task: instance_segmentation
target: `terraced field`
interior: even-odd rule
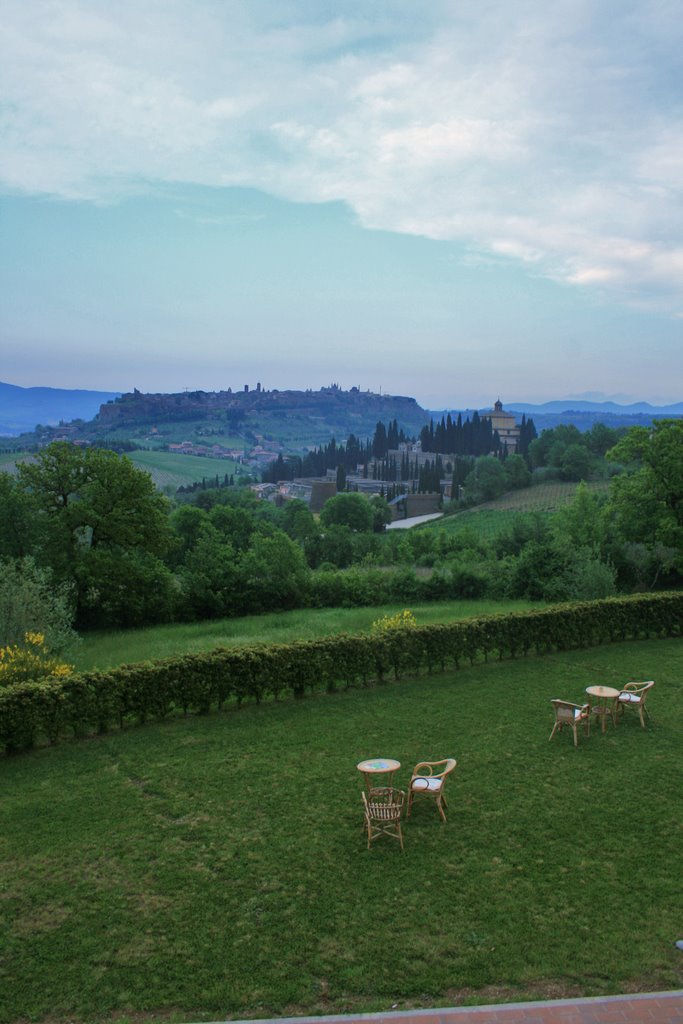
[[[517,514],[538,512],[550,514],[569,504],[573,500],[578,484],[571,482],[554,481],[510,492],[498,499],[435,521],[420,527],[420,529],[436,529],[454,533],[469,529],[485,537],[492,537],[507,529]],[[609,487],[609,481],[596,481],[586,484],[591,492],[606,493]]]

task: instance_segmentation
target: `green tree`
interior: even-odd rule
[[[651,428],[641,427],[632,428],[608,454],[608,459],[637,467],[629,476],[616,478],[612,485],[612,492],[618,494],[622,486],[632,493],[650,494],[654,500],[659,532],[678,538],[683,527],[683,419],[656,421]]]
[[[221,538],[217,530],[209,525],[202,533],[186,556],[184,564],[179,573],[181,592],[181,605],[184,615],[199,619],[239,614],[243,600],[241,590],[238,557],[233,546]]]
[[[466,496],[476,501],[486,501],[495,499],[504,493],[507,487],[506,473],[500,460],[493,456],[482,456],[476,460],[473,471],[467,476],[465,490]]]
[[[551,454],[554,464],[559,465],[561,477],[565,480],[578,481],[587,479],[590,475],[593,465],[593,458],[587,448],[581,444],[570,444],[561,452],[556,461],[554,456],[555,448]]]
[[[309,538],[318,533],[318,529],[315,518],[306,503],[299,499],[291,499],[285,503],[282,510],[281,523],[283,529],[291,539],[296,540],[303,544]]]
[[[519,489],[527,487],[531,484],[531,474],[523,457],[517,454],[513,454],[508,456],[503,465],[507,482],[506,486],[510,489]]]
[[[372,528],[374,533],[383,533],[386,527],[392,520],[392,515],[391,508],[385,498],[379,495],[373,495],[369,501],[372,514]]]
[[[347,526],[354,532],[370,532],[373,527],[373,514],[369,501],[359,493],[338,494],[326,502],[320,514],[320,521],[324,527],[329,527],[334,525]]]
[[[309,572],[301,548],[282,531],[276,531],[270,536],[256,535],[248,552],[243,556],[239,568],[239,584],[242,589],[247,610],[256,612],[299,607],[304,603],[309,577]]]
[[[607,526],[605,513],[606,497],[590,491],[583,480],[578,486],[572,502],[557,512],[554,518],[554,526],[559,536],[563,537],[576,547],[586,547],[599,551],[605,542]]]
[[[0,558],[20,558],[37,554],[42,545],[43,539],[39,516],[28,494],[13,477],[3,471],[0,475]]]
[[[30,632],[43,634],[45,641],[45,649],[51,653],[61,653],[70,649],[79,639],[72,627],[74,616],[74,604],[72,588],[65,584],[55,584],[50,570],[38,566],[31,556],[18,559],[0,561],[0,647],[22,643],[26,634]]]
[[[46,530],[45,557],[60,580],[75,582],[77,597],[77,623],[103,626],[108,624],[105,614],[112,613],[111,624],[140,624],[148,619],[158,622],[161,608],[168,608],[170,591],[166,571],[158,556],[164,553],[172,539],[168,516],[168,500],[155,489],[149,473],[139,469],[126,457],[104,449],[82,449],[64,442],[54,442],[36,455],[34,463],[19,466],[19,481],[38,511]],[[158,601],[154,602],[151,592],[156,579],[158,587]],[[125,565],[129,574],[127,578],[121,570]]]

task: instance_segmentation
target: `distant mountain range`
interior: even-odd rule
[[[425,410],[412,398],[373,395],[355,388],[348,393],[335,386],[314,391],[193,392],[176,395],[149,395],[138,392],[123,397],[121,393],[39,387],[24,388],[0,382],[0,436],[15,437],[33,431],[38,424],[52,427],[84,419],[89,428],[78,427],[79,436],[144,423],[156,423],[166,420],[215,418],[218,410],[223,408],[223,417],[236,415],[255,431],[279,434],[280,421],[290,421],[290,434],[298,429],[300,419],[320,424],[320,439],[336,436],[341,441],[352,431],[363,438],[372,435],[376,419],[390,420],[395,416],[406,432],[419,432],[420,426],[447,413],[469,415],[475,410]],[[683,402],[662,406],[641,402],[622,405],[612,400],[599,401],[588,398],[569,398],[538,404],[511,402],[506,410],[533,419],[538,431],[564,423],[572,423],[584,431],[599,421],[611,426],[645,425],[657,418],[683,415]]]
[[[607,413],[623,416],[639,415],[662,416],[683,416],[683,402],[662,406],[654,406],[647,402],[638,402],[625,405],[621,405],[611,401],[596,401],[569,399],[555,400],[540,404],[534,404],[513,402],[507,407],[509,412],[518,412],[533,416],[540,414],[556,414],[570,411]]]
[[[37,424],[53,425],[78,419],[90,420],[98,413],[101,405],[119,396],[119,392],[104,392],[85,390],[73,390],[45,387],[35,387],[25,388],[0,382],[0,436],[15,436],[33,430]]]

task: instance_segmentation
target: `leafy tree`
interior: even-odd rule
[[[326,529],[317,546],[317,553],[318,563],[323,562],[331,564],[341,569],[350,566],[354,559],[354,534],[349,526],[342,524],[332,524]]]
[[[55,585],[49,569],[39,567],[31,556],[20,559],[0,561],[0,647],[21,644],[27,633],[43,634],[45,650],[52,653],[60,653],[67,650],[79,639],[72,627],[74,616],[74,605],[72,588],[65,584]]]
[[[557,533],[576,547],[587,547],[599,552],[606,539],[607,524],[605,514],[606,497],[590,491],[583,480],[578,486],[572,502],[557,512],[554,518],[554,523]]]
[[[655,579],[661,571],[667,572],[668,551],[676,551],[675,566],[679,573],[683,572],[683,420],[659,420],[650,427],[632,427],[607,455],[607,459],[631,466],[631,471],[615,478],[611,483],[609,508],[619,535],[626,542],[643,545],[650,550],[652,558],[657,550],[663,555],[656,558]]]
[[[587,448],[581,444],[569,444],[561,453],[554,464],[559,465],[561,476],[564,480],[578,481],[587,479],[591,472],[593,464],[593,459]],[[552,454],[556,451],[554,447]]]
[[[467,476],[465,488],[467,497],[480,501],[492,500],[504,493],[507,487],[506,473],[500,460],[493,456],[482,456],[476,460],[473,471]]]
[[[373,495],[369,501],[372,514],[372,528],[374,533],[384,533],[386,526],[392,521],[392,513],[389,505],[385,498],[379,495]]]
[[[531,482],[531,474],[523,457],[517,454],[510,454],[503,464],[507,483],[506,486],[510,489],[521,489],[529,486]]]
[[[177,587],[171,572],[158,557],[142,549],[114,550],[103,547],[93,549],[75,565],[75,573],[79,599],[77,622],[85,628],[98,629],[113,627],[124,628],[168,621],[172,618],[177,602]]]
[[[255,612],[300,607],[304,602],[308,583],[309,571],[300,547],[282,531],[277,531],[271,536],[256,535],[250,549],[243,557],[239,567],[240,577],[239,584],[242,589],[247,609]]]
[[[291,499],[285,503],[282,509],[281,522],[282,527],[289,537],[302,543],[318,532],[316,521],[307,504],[299,499]]]
[[[29,496],[16,480],[7,473],[0,473],[0,558],[20,558],[35,554],[41,546],[43,540],[39,517]]]
[[[137,468],[128,458],[104,449],[81,449],[66,442],[54,442],[36,455],[34,463],[19,466],[19,482],[39,512],[46,529],[45,557],[60,580],[76,582],[77,622],[103,626],[110,624],[129,625],[160,620],[161,608],[170,608],[169,574],[157,557],[166,550],[172,538],[168,517],[168,501],[155,489],[149,474]],[[151,592],[158,585],[156,600]]]
[[[326,527],[337,525],[348,526],[353,532],[370,532],[373,527],[373,513],[369,501],[359,493],[349,493],[347,494],[339,494],[329,499],[325,504],[320,514],[320,522]]]
[[[183,614],[197,619],[210,618],[238,614],[242,604],[242,596],[238,560],[234,547],[227,541],[221,538],[217,530],[211,527],[203,532],[187,555],[183,566],[179,573]]]

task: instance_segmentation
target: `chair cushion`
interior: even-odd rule
[[[585,709],[581,708],[576,708],[578,709],[574,709],[573,716],[576,719],[578,719],[585,715]]]
[[[621,693],[618,699],[620,702],[631,703],[636,703],[636,704],[641,702],[641,696],[631,693]]]
[[[443,779],[437,778],[431,778],[423,777],[421,778],[416,778],[412,784],[412,789],[416,791],[426,791],[437,792],[441,787]]]

